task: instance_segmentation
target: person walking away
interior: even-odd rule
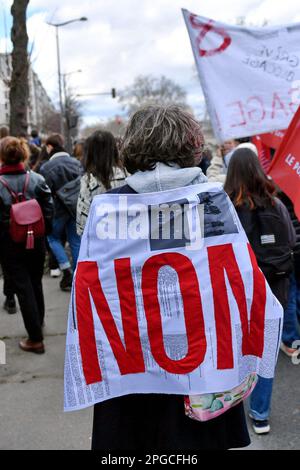
[[[77,208],[77,233],[81,236],[83,233],[93,197],[109,190],[123,185],[126,177],[125,171],[121,168],[121,164],[115,138],[110,132],[100,130],[93,133],[87,140],[85,146],[83,165],[85,173],[81,180],[81,186]]]
[[[38,132],[35,128],[31,133],[31,137],[29,141],[30,146],[31,145],[34,145],[40,148],[42,144],[42,142]]]
[[[48,265],[50,273],[51,278],[57,278],[61,276],[61,272],[57,261],[49,245],[48,240],[46,240],[46,247],[48,254]],[[40,171],[42,167],[45,163],[49,161],[50,157],[48,153],[46,145],[43,145],[41,149],[39,157],[36,163],[33,168],[33,171],[40,173]],[[65,234],[63,240],[63,246],[65,243]]]
[[[83,171],[81,163],[66,152],[64,148],[64,141],[62,136],[58,134],[54,134],[46,140],[47,151],[50,157],[49,161],[40,168],[40,172],[44,177],[53,194],[55,211],[52,233],[48,237],[48,241],[51,249],[57,260],[59,267],[63,274],[60,284],[61,291],[71,291],[73,274],[68,256],[62,242],[65,234],[71,250],[73,265],[73,271],[75,270],[80,246],[80,238],[76,231],[76,208],[80,185],[80,179]],[[74,208],[74,214],[70,212],[70,208],[67,204],[67,201],[63,197],[64,192],[68,196],[67,186],[71,184],[74,185],[76,192],[76,201],[73,202]]]
[[[250,441],[246,423],[243,404],[238,405],[216,419],[201,423],[184,416],[183,396],[156,394],[135,395],[115,398],[94,406],[94,416],[92,446],[93,450],[107,450],[156,451],[160,449],[173,451],[219,449],[239,448],[248,446]],[[202,156],[204,140],[199,123],[188,113],[176,106],[161,107],[157,106],[150,106],[137,111],[131,118],[125,136],[122,152],[125,168],[132,176],[128,177],[125,186],[109,191],[121,194],[157,192],[179,188],[186,186],[206,183],[207,179],[198,166]]]
[[[293,223],[296,234],[296,245],[294,248],[294,269],[290,277],[290,285],[288,303],[284,313],[283,335],[282,336],[281,350],[289,357],[297,356],[300,345],[300,334],[299,330],[300,320],[300,223],[294,211],[294,207],[292,201],[283,193],[279,193],[279,197],[289,211],[290,217]]]
[[[7,273],[4,269],[3,266],[1,266],[3,278],[3,294],[5,298],[4,304],[3,305],[3,309],[9,314],[13,314],[17,313],[17,307],[15,297],[15,295],[12,283]],[[0,128],[0,139],[2,139],[8,136],[9,136],[9,131],[8,127],[4,126]]]
[[[224,188],[235,206],[241,222],[256,256],[258,263],[268,282],[272,291],[285,309],[287,305],[289,288],[289,277],[293,267],[292,251],[296,241],[296,235],[288,211],[284,205],[275,195],[275,187],[266,177],[260,164],[256,154],[247,148],[235,150],[229,164],[226,182]],[[269,417],[270,417],[273,380],[260,377],[258,383],[251,396],[250,403],[250,417],[252,421],[254,431],[258,434],[267,434],[270,430]]]
[[[12,285],[13,292],[16,293],[27,332],[29,337],[18,344],[23,351],[41,354],[45,352],[42,327],[44,321],[45,309],[42,283],[45,255],[45,235],[34,239],[34,230],[27,232],[28,237],[27,241],[28,246],[24,243],[16,242],[10,228],[12,221],[12,206],[23,200],[29,201],[36,200],[42,211],[45,228],[45,233],[50,232],[53,214],[53,202],[50,190],[43,177],[31,171],[27,173],[25,165],[29,157],[28,146],[15,137],[8,137],[0,141],[0,159],[1,163],[0,174],[0,257],[1,263]],[[29,235],[31,250],[29,246]]]

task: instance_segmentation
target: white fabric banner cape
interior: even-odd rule
[[[214,132],[219,141],[250,136],[287,128],[300,103],[300,23],[277,27],[249,28],[225,24],[193,14],[186,10],[182,10],[189,34],[197,68]]]
[[[190,395],[227,391],[241,384],[250,373],[257,372],[263,377],[273,378],[279,348],[282,317],[282,308],[273,295],[256,263],[253,253],[231,202],[219,184],[207,183],[159,193],[122,195],[118,194],[106,194],[94,198],[83,237],[74,283],[69,313],[65,363],[65,411],[84,408],[111,398],[137,393],[154,393]]]

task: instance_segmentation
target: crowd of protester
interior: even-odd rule
[[[99,130],[86,139],[76,142],[70,155],[66,150],[63,137],[57,133],[42,139],[35,129],[28,138],[12,138],[6,128],[0,129],[0,260],[4,281],[4,309],[9,315],[17,312],[17,299],[28,337],[19,344],[23,351],[41,354],[45,352],[43,333],[45,310],[42,282],[46,260],[52,277],[60,277],[60,290],[70,292],[80,247],[80,243],[93,197],[108,191],[116,193],[144,193],[208,182],[221,182],[233,203],[262,270],[273,292],[285,310],[281,350],[290,357],[298,350],[295,342],[300,340],[299,330],[300,310],[300,223],[294,213],[292,203],[263,172],[256,147],[247,139],[227,141],[213,154],[206,148],[200,126],[192,116],[176,107],[148,107],[137,112],[130,121],[123,141],[117,140],[110,132]],[[168,448],[169,428],[173,429],[172,438],[180,450],[187,441],[204,448],[225,448],[246,446],[249,442],[245,421],[243,405],[238,406],[217,420],[206,424],[185,420],[180,410],[181,402],[177,396],[159,395],[141,395],[117,398],[95,406],[93,448],[105,450],[120,441],[120,429],[122,433],[122,446],[156,447],[157,442]],[[10,228],[11,208],[15,202],[37,199],[42,211],[45,227],[43,235],[35,240],[34,248],[28,250],[24,243],[18,243],[13,239]],[[255,432],[259,434],[268,433],[273,380],[260,378],[250,400],[250,414]],[[276,228],[281,247],[280,272],[275,275],[266,261],[273,256],[258,242],[260,226],[267,221]],[[175,126],[176,134],[168,132],[168,126]],[[148,132],[156,126],[155,133]],[[100,432],[104,425],[106,432]]]

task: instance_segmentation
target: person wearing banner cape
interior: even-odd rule
[[[112,399],[96,405],[94,411],[92,446],[93,450],[144,450],[165,449],[180,450],[225,449],[247,447],[250,442],[242,403],[218,418],[206,423],[195,422],[184,415],[183,396],[156,394],[135,394]],[[197,166],[200,163],[204,145],[204,139],[199,124],[190,114],[175,106],[167,107],[152,106],[139,110],[131,119],[125,137],[122,152],[126,169],[132,176],[128,177],[126,186],[110,191],[118,194],[135,193],[149,193],[208,182],[206,178]]]
[[[92,449],[100,451],[174,451],[241,448],[250,444],[243,403],[252,392],[259,377],[273,379],[280,345],[283,309],[268,285],[232,203],[220,184],[209,183],[198,166],[203,155],[204,140],[199,123],[188,113],[176,106],[149,106],[138,111],[130,119],[121,152],[125,167],[129,174],[125,185],[93,199],[83,236],[71,296],[66,344],[64,410],[75,411],[94,405]]]

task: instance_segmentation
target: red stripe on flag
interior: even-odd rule
[[[274,149],[278,149],[284,137],[286,130],[281,130],[272,132],[268,133],[262,134],[258,137],[260,137],[263,144],[270,148]]]
[[[299,107],[275,155],[268,174],[273,178],[274,181],[281,189],[292,201],[294,204],[295,213],[300,221],[300,107]]]
[[[269,170],[271,163],[271,155],[270,148],[266,146],[263,142],[261,138],[261,136],[256,136],[252,138],[252,142],[256,147],[258,151],[258,157],[260,161],[262,167],[265,173],[267,174]]]

